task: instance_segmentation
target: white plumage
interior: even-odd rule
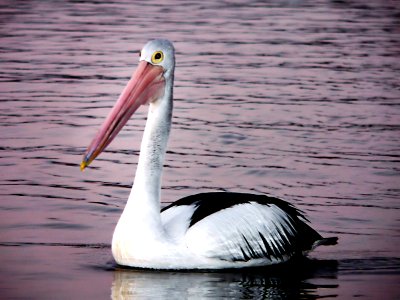
[[[86,151],[81,167],[83,171],[108,145],[139,106],[148,103],[150,105],[134,182],[128,201],[115,229],[112,244],[112,252],[117,263],[127,266],[160,269],[212,269],[262,266],[281,263],[311,250],[317,245],[331,245],[336,243],[337,238],[324,239],[307,224],[304,214],[285,201],[268,196],[239,193],[206,193],[189,196],[178,201],[160,211],[160,196],[162,167],[170,130],[173,102],[173,87],[175,60],[174,49],[168,40],[155,40],[147,43],[141,52],[139,66],[126,87],[98,133]]]
[[[287,216],[280,209],[275,206],[267,207],[257,203],[251,203],[241,204],[223,210],[213,214],[195,224],[189,229],[184,237],[184,240],[190,250],[199,255],[222,260],[241,261],[247,261],[253,255],[260,258],[268,255],[268,248],[279,248],[283,245],[280,236],[284,239],[288,239],[281,227],[285,226],[290,233],[294,234],[293,228],[289,225]],[[260,234],[266,237],[267,245],[264,244]],[[277,259],[272,256],[270,259],[272,263],[277,262]],[[288,258],[284,256],[280,261],[284,261]]]

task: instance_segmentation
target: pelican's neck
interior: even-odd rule
[[[146,217],[158,222],[160,213],[161,178],[164,158],[170,131],[173,104],[172,97],[173,90],[172,85],[173,79],[166,82],[165,92],[162,98],[150,104],[147,120],[141,145],[139,159],[133,186],[128,201],[124,210],[124,214],[129,214],[129,218],[133,218],[138,217],[137,221]],[[148,218],[145,222],[149,222]]]
[[[164,158],[170,130],[172,113],[172,79],[168,84],[167,80],[163,97],[150,104],[149,111],[141,146],[138,164],[134,181],[131,192],[123,212],[114,231],[112,243],[112,249],[113,255],[117,262],[121,264],[130,264],[134,258],[138,259],[149,256],[149,251],[157,251],[160,242],[168,244],[168,238],[162,225],[160,211],[161,178]]]

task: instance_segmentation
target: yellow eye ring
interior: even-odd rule
[[[162,51],[158,51],[154,52],[151,59],[152,63],[157,64],[161,63],[163,60],[164,59],[164,55]]]

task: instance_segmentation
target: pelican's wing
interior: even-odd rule
[[[247,261],[251,259],[264,258],[276,262],[285,261],[295,255],[312,249],[315,242],[324,240],[319,234],[306,224],[304,215],[288,203],[280,199],[259,195],[236,193],[206,193],[190,196],[182,199],[164,209],[163,213],[170,232],[183,239],[190,251],[199,255],[211,258],[234,261]]]

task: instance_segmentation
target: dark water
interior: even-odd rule
[[[400,5],[398,1],[251,1],[197,2],[163,1],[122,1],[106,3],[99,1],[2,1],[0,5],[0,169],[0,298],[35,299],[128,299],[243,298],[301,299],[340,298],[398,299],[400,295],[400,202]],[[136,66],[139,49],[149,38],[164,37],[174,41],[177,51],[174,122],[163,182],[163,201],[167,203],[189,194],[215,190],[241,191],[271,194],[286,199],[306,211],[314,227],[326,236],[339,235],[340,245],[318,250],[307,260],[279,268],[234,272],[152,272],[116,268],[110,253],[110,242],[113,230],[130,191],[147,109],[142,108],[104,154],[84,174],[79,171],[80,157]]]

